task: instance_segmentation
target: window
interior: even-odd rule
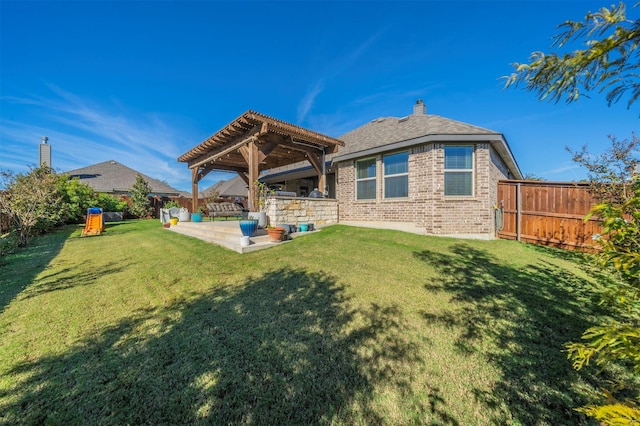
[[[370,159],[362,160],[356,162],[356,199],[360,200],[365,199],[376,199],[376,161],[375,157]]]
[[[384,156],[383,160],[384,166],[384,193],[385,198],[393,198],[408,197],[408,152],[402,152]]]
[[[473,146],[445,146],[444,151],[444,194],[447,196],[469,196],[473,195]]]

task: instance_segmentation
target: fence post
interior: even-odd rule
[[[517,241],[521,241],[521,183],[518,182],[516,185],[516,227]]]

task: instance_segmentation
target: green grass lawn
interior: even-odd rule
[[[80,238],[81,228],[71,227],[33,240],[31,246],[0,259],[0,423],[14,424],[332,424],[542,425],[589,424],[574,408],[585,403],[594,370],[573,371],[563,345],[579,339],[583,331],[603,318],[597,304],[605,276],[589,267],[584,255],[507,241],[473,241],[421,236],[393,231],[334,226],[274,248],[243,255],[163,229],[157,220],[111,224],[101,236]]]

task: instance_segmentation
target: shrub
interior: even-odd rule
[[[93,188],[86,184],[81,183],[78,178],[69,179],[63,175],[59,177],[58,190],[62,196],[64,221],[68,223],[77,223],[81,222],[83,217],[89,207],[95,206],[96,197]]]
[[[152,210],[151,204],[148,196],[151,192],[151,188],[141,175],[137,175],[135,184],[130,188],[131,200],[131,204],[129,208],[130,213],[135,217],[144,218],[151,216]]]
[[[127,207],[127,202],[110,194],[104,193],[98,193],[96,199],[95,206],[102,208],[106,212],[120,212],[124,211]]]
[[[597,258],[602,268],[613,268],[620,278],[621,284],[611,288],[603,301],[612,311],[614,320],[587,329],[583,335],[584,343],[570,343],[567,347],[575,369],[579,370],[593,361],[603,370],[616,365],[618,372],[614,373],[615,380],[603,383],[603,393],[600,400],[578,410],[606,424],[632,424],[640,418],[640,392],[637,381],[625,377],[640,377],[640,183],[640,176],[636,176],[631,186],[631,191],[627,199],[619,204],[607,201],[595,206],[586,219],[597,214],[603,221],[602,249]],[[628,376],[618,373],[627,370]]]
[[[45,232],[63,223],[65,219],[65,206],[62,194],[58,189],[59,179],[54,170],[46,166],[33,168],[26,174],[21,173],[15,174],[10,171],[3,171],[0,175],[3,181],[4,191],[0,192],[0,211],[11,218],[11,227],[16,233],[18,246],[26,246],[30,237],[35,234]]]

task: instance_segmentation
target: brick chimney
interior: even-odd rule
[[[422,99],[418,99],[413,107],[413,115],[416,116],[422,116],[426,115],[426,106],[423,102]]]
[[[51,157],[51,145],[47,144],[48,138],[45,136],[41,136],[41,143],[39,147],[39,166],[45,165],[50,168],[52,168]]]

